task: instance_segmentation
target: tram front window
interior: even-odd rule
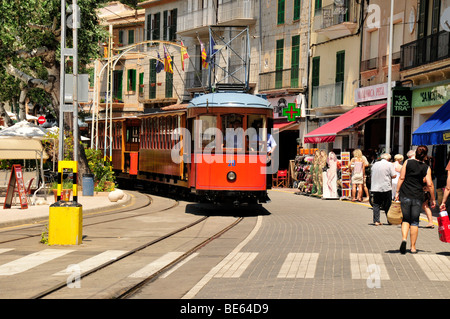
[[[216,135],[217,131],[217,120],[216,116],[208,115],[204,115],[199,117],[198,125],[197,129],[200,133],[200,140],[197,146],[202,149],[207,148],[211,149],[216,147],[215,142]]]

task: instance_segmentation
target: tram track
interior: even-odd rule
[[[114,292],[109,294],[109,299],[125,299],[130,297],[137,293],[141,288],[155,280],[165,272],[172,268],[206,245],[222,235],[242,221],[244,217],[237,217],[234,221],[213,234],[190,249],[174,260],[150,275],[136,283],[129,284],[126,288],[121,288]],[[81,274],[79,280],[85,278],[109,267],[145,249],[172,237],[205,221],[211,217],[207,216],[204,216],[191,223],[141,245],[114,259],[104,263],[92,269]],[[42,299],[46,297],[50,297],[66,287],[68,283],[65,281],[33,296],[31,299]]]
[[[125,213],[133,211],[147,207],[151,205],[152,201],[152,197],[147,194],[143,194],[150,200],[142,205],[137,206],[133,203],[129,204],[128,207],[119,207],[100,212],[92,213],[83,215],[83,228],[101,224],[111,222],[152,214],[172,209],[180,204],[177,200],[171,205],[165,208],[155,211],[132,215],[114,218],[109,220],[90,223],[84,223],[84,220],[88,220],[92,218],[103,217],[119,213]],[[3,244],[42,236],[42,231],[41,233],[31,234],[24,236],[16,238],[5,240],[0,241],[0,245]],[[2,232],[0,228],[0,234],[4,234],[21,231],[25,231],[32,230],[36,228],[42,228],[43,224],[42,222],[39,224],[22,228],[3,231]]]

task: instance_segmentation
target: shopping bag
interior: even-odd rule
[[[402,223],[403,216],[402,213],[400,203],[399,201],[392,201],[390,208],[387,214],[387,219],[390,224],[397,225]]]
[[[442,211],[437,219],[439,227],[438,226],[439,239],[443,242],[450,243],[450,223],[449,218],[446,211]]]

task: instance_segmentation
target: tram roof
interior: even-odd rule
[[[239,93],[228,92],[224,93],[215,93],[205,94],[195,98],[190,101],[188,108],[199,107],[236,107],[259,108],[264,108],[273,109],[273,107],[269,101],[258,96],[244,93]]]

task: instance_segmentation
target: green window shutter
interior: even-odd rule
[[[286,23],[285,22],[285,0],[278,0],[278,6],[277,23],[278,25]]]
[[[133,44],[134,42],[134,30],[128,30],[128,44]]]
[[[311,106],[314,107],[318,107],[318,105],[313,105],[314,101],[315,101],[313,97],[314,93],[314,87],[318,87],[320,82],[319,83],[320,67],[320,57],[313,57],[312,62],[312,67],[311,84],[312,88],[311,93]]]
[[[128,71],[128,75],[127,80],[128,78],[127,85],[127,90],[130,91],[135,91],[136,89],[136,77],[137,73],[135,69],[129,69]]]
[[[322,0],[315,0],[315,15],[317,15],[320,11],[321,13],[322,5]]]
[[[118,33],[118,38],[119,44],[123,44],[124,40],[123,42],[124,31],[123,30],[119,30]]]
[[[152,40],[158,40],[161,38],[160,35],[161,31],[160,30],[161,15],[160,13],[156,13],[155,15],[154,13],[154,19],[153,32],[153,36]]]
[[[123,88],[122,90],[123,82],[123,71],[121,70],[115,70],[113,75],[114,77],[114,83],[113,94],[114,98],[121,100],[122,98],[122,94]]]
[[[299,71],[300,49],[300,35],[297,35],[292,37],[291,65],[291,87],[295,88],[299,87]]]
[[[169,41],[174,41],[176,40],[177,24],[177,8],[176,8],[171,11],[171,17],[169,23],[170,23],[169,28]]]
[[[343,91],[344,83],[345,63],[345,51],[338,51],[336,54],[336,75],[335,82],[337,83],[341,82],[342,83],[341,88],[340,90],[336,90],[336,103],[338,103],[342,104],[343,102]]]
[[[284,39],[281,39],[276,41],[276,52],[275,81],[275,88],[281,88],[283,83],[283,70],[284,50]]]
[[[168,25],[168,11],[166,10],[164,11],[163,12],[163,40],[167,40],[167,35],[169,26]]]
[[[301,9],[301,0],[294,0],[294,7],[293,20],[296,21],[300,19]]]
[[[143,72],[139,74],[139,93],[143,93],[144,91],[143,84],[144,86],[144,74]]]
[[[156,97],[156,59],[150,59],[149,68],[149,99],[155,99]]]

